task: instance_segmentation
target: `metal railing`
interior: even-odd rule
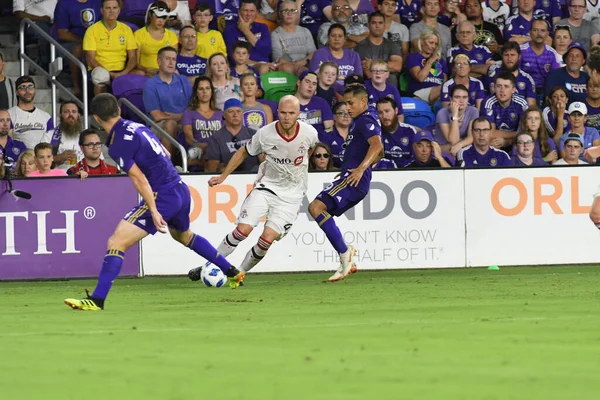
[[[21,21],[19,29],[19,39],[20,51],[19,55],[20,61],[20,70],[21,76],[25,75],[25,62],[29,63],[34,69],[50,81],[52,93],[52,117],[56,126],[57,123],[57,96],[56,89],[57,87],[61,90],[83,110],[83,124],[85,129],[89,128],[88,115],[88,83],[87,68],[82,61],[71,54],[53,38],[42,29],[29,19],[26,18]],[[34,62],[25,52],[25,28],[33,29],[37,34],[50,43],[50,66],[51,72],[47,71]],[[82,77],[83,103],[78,98],[55,78],[62,70],[62,58],[59,56],[57,64],[56,49],[62,55],[75,64],[80,70]]]
[[[151,119],[140,110],[133,104],[125,98],[120,98],[117,103],[121,106],[125,106],[140,118],[161,138],[165,138],[179,150],[181,154],[182,162],[182,166],[183,172],[188,172],[187,165],[187,153],[185,149],[182,145],[159,126],[156,122]]]

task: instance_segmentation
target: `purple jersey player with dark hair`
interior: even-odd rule
[[[368,194],[372,173],[371,166],[383,157],[383,145],[381,139],[381,130],[377,117],[371,114],[368,105],[368,93],[365,85],[357,84],[348,87],[344,94],[344,98],[348,112],[354,120],[351,126],[346,140],[344,158],[339,177],[325,188],[310,204],[308,209],[310,213],[340,256],[340,265],[336,272],[329,278],[330,282],[342,280],[351,273],[356,272],[356,265],[353,260],[357,250],[346,244],[332,216],[339,216],[359,203]]]
[[[107,250],[97,284],[92,295],[82,299],[66,299],[64,303],[76,310],[95,311],[103,309],[105,300],[113,282],[119,274],[126,250],[150,234],[170,232],[173,238],[220,268],[228,277],[230,287],[237,288],[243,280],[244,274],[231,265],[206,239],[194,233],[189,229],[190,221],[189,217],[191,198],[189,190],[180,177],[170,160],[170,156],[152,131],[144,125],[120,118],[120,109],[115,97],[110,94],[100,94],[93,99],[91,107],[94,118],[108,134],[107,143],[110,155],[130,177],[143,200],[126,215],[108,241]]]

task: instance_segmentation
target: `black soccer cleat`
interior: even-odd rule
[[[199,267],[192,269],[188,272],[188,276],[191,281],[197,281],[201,279],[202,267],[201,265],[200,267]]]

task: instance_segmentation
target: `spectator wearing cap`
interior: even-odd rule
[[[548,166],[548,163],[534,154],[535,144],[535,140],[529,132],[519,132],[515,138],[514,148],[515,150],[511,159],[512,165],[516,167],[539,166]]]
[[[457,54],[453,60],[453,73],[455,74],[442,85],[441,94],[440,98],[442,107],[447,107],[450,103],[450,95],[452,88],[458,85],[463,85],[468,89],[469,97],[468,101],[470,105],[475,106],[478,111],[482,101],[485,97],[485,92],[483,83],[479,80],[470,76],[471,66],[469,57],[464,54]]]
[[[492,145],[496,147],[510,146],[513,142],[522,116],[529,107],[527,101],[521,96],[516,93],[516,81],[514,75],[509,72],[502,72],[495,77],[495,93],[487,97],[482,103],[480,115],[488,119],[494,128]]]
[[[416,133],[413,140],[412,147],[414,156],[414,160],[412,162],[405,166],[405,168],[451,168],[451,163],[449,159],[443,156],[442,150],[439,144],[435,142],[430,132],[425,130],[421,130]]]
[[[106,163],[102,158],[102,142],[96,129],[87,129],[80,134],[78,143],[80,147],[80,150],[84,156],[82,158],[75,166],[73,166],[67,170],[67,174],[80,176],[81,180],[85,179],[88,175],[113,175],[118,173],[117,168]]]
[[[81,59],[83,52],[82,42],[87,28],[100,20],[101,16],[100,12],[101,6],[101,0],[62,0],[58,2],[54,12],[54,23],[53,30],[54,36],[61,44],[68,51],[77,58]],[[74,94],[80,96],[82,92],[81,85],[81,72],[75,63],[69,61]]]
[[[501,52],[502,62],[494,64],[489,68],[487,78],[487,85],[491,94],[494,94],[494,85],[496,76],[503,72],[509,72],[513,74],[515,78],[515,85],[518,94],[525,98],[530,106],[536,105],[536,90],[533,78],[519,67],[521,59],[521,50],[519,45],[512,41],[508,41],[502,48]]]
[[[16,105],[16,93],[15,82],[4,74],[5,61],[4,60],[4,56],[0,51],[0,109],[8,109]]]
[[[596,129],[585,125],[588,118],[588,111],[584,102],[572,102],[569,106],[567,111],[570,129],[561,136],[559,141],[558,148],[561,158],[565,157],[564,146],[569,134],[576,133],[582,137],[582,142],[583,150],[591,147],[600,145],[600,134]],[[582,158],[583,160],[583,155],[581,153]]]
[[[179,35],[181,28],[185,26],[192,25],[192,20],[190,12],[190,5],[188,1],[174,0],[164,0],[170,10],[170,14],[166,22],[166,28],[173,32],[177,35]]]
[[[334,117],[334,126],[330,131],[324,132],[319,132],[319,141],[327,144],[330,148],[333,160],[333,165],[337,168],[341,168],[345,147],[345,142],[349,132],[349,128],[352,122],[352,118],[348,112],[347,107],[344,101],[340,101],[334,105],[332,109]]]
[[[161,1],[154,1],[149,8],[146,17],[146,26],[140,29],[135,31],[134,36],[137,46],[136,54],[137,60],[137,66],[132,72],[139,75],[144,75],[152,78],[158,71],[157,55],[160,49],[167,47],[177,48],[178,44],[178,38],[175,33],[165,28],[166,21],[172,14],[165,2]]]
[[[19,20],[28,19],[36,23],[36,26],[48,34],[51,33],[55,10],[58,0],[13,0],[13,4],[12,11]],[[50,59],[50,46],[49,42],[42,38],[39,34],[32,30],[27,31],[28,38],[38,43],[39,47],[39,63],[41,67],[47,70]]]
[[[374,60],[381,60],[387,62],[388,75],[387,80],[389,83],[397,87],[399,83],[399,73],[401,72],[403,63],[401,47],[392,41],[383,37],[385,29],[385,17],[379,12],[375,12],[369,15],[368,22],[369,36],[363,40],[356,46],[355,51],[360,55],[364,75],[368,78],[372,78],[371,70],[371,66]]]
[[[336,23],[330,26],[328,32],[328,42],[327,46],[319,49],[314,53],[309,66],[309,70],[317,72],[320,66],[324,62],[332,62],[338,65],[338,77],[335,86],[336,92],[343,93],[344,79],[348,76],[354,74],[363,75],[362,63],[359,54],[352,50],[344,48],[346,41],[346,30],[344,26]]]
[[[469,93],[467,88],[463,85],[458,84],[451,88],[449,105],[439,110],[436,116],[436,138],[443,151],[450,153],[454,156],[463,148],[471,144],[473,140],[470,130],[471,128],[471,121],[477,118],[479,114],[478,109],[469,104]]]
[[[11,137],[11,121],[9,112],[5,109],[0,109],[0,152],[3,153],[7,160],[5,166],[14,170],[19,156],[27,150],[26,146],[23,142],[15,140]]]
[[[431,104],[435,103],[440,97],[442,84],[446,81],[448,73],[448,69],[446,61],[442,56],[441,40],[438,32],[431,29],[427,29],[422,31],[416,46],[417,52],[410,53],[407,58],[406,67],[410,76],[408,91],[412,93],[417,97]]]
[[[128,74],[136,67],[137,61],[136,53],[137,45],[131,27],[117,21],[120,11],[120,3],[116,0],[103,0],[101,9],[102,19],[91,26],[86,30],[83,40],[83,49],[93,85],[95,95],[106,91],[111,81],[118,77]]]
[[[552,165],[558,166],[571,165],[584,165],[588,163],[582,159],[584,151],[584,138],[580,134],[572,132],[567,134],[564,141],[564,148],[561,152],[561,159],[560,159]]]
[[[159,50],[157,63],[159,67],[157,74],[151,78],[144,84],[143,93],[143,100],[146,111],[171,137],[175,138],[180,130],[180,125],[183,113],[190,101],[192,94],[192,87],[188,79],[184,76],[175,73],[176,69],[176,65],[177,51],[171,47],[166,47]],[[171,142],[163,139],[162,142],[166,149],[172,154],[174,149]]]
[[[256,3],[252,0],[240,0],[238,24],[231,24],[226,27],[223,33],[223,38],[228,49],[231,49],[234,44],[238,41],[245,41],[251,43],[250,57],[249,64],[258,70],[260,74],[275,70],[277,66],[269,62],[272,50],[271,35],[268,28],[265,24],[256,21],[258,13]]]
[[[580,69],[586,64],[587,54],[586,49],[579,43],[574,42],[570,45],[568,51],[562,56],[567,66],[556,69],[551,72],[545,82],[545,95],[548,96],[552,88],[556,86],[563,86],[567,89],[569,101],[585,102],[587,95],[587,87],[588,73]]]
[[[413,126],[399,122],[397,117],[398,113],[398,107],[396,102],[393,98],[386,97],[379,99],[376,103],[377,114],[381,123],[382,131],[382,141],[384,148],[384,159],[388,160],[393,162],[398,169],[404,167],[413,161],[412,143],[417,131]]]
[[[243,106],[240,100],[231,98],[225,101],[223,113],[225,122],[221,129],[213,134],[209,139],[206,151],[205,172],[222,172],[227,164],[238,149],[245,145],[252,137],[257,132],[243,125]],[[247,172],[255,170],[258,166],[259,162],[263,162],[264,156],[248,156],[236,170],[239,172]]]
[[[68,101],[61,104],[59,112],[59,123],[57,127],[43,136],[41,141],[52,144],[53,149],[54,161],[55,167],[66,171],[82,159],[84,155],[79,146],[80,133],[82,132],[82,125],[81,116],[77,104],[72,101]]]
[[[411,25],[409,30],[411,43],[414,49],[418,49],[419,43],[422,39],[424,31],[433,30],[437,32],[440,40],[441,52],[440,54],[445,58],[451,46],[451,33],[448,27],[438,22],[438,16],[441,10],[439,0],[423,0],[423,6],[421,11],[422,17],[421,21]]]
[[[34,101],[36,93],[35,83],[30,76],[20,76],[16,82],[16,91],[18,100],[18,104],[8,110],[10,116],[13,132],[13,137],[17,140],[22,141],[26,145],[28,149],[32,149],[39,143],[46,132],[52,130],[54,126],[51,116],[47,112],[35,107]]]
[[[368,102],[370,108],[376,109],[376,104],[379,99],[386,97],[390,97],[394,99],[398,107],[398,113],[397,117],[399,122],[404,122],[404,117],[401,98],[398,87],[386,81],[389,75],[388,63],[381,60],[374,60],[370,66],[371,79],[368,80],[364,83],[368,93]]]
[[[334,0],[331,5],[324,8],[324,14],[327,15],[330,21],[325,22],[318,28],[318,41],[317,45],[319,48],[328,46],[329,42],[329,32],[332,25],[337,24],[342,25],[345,30],[345,42],[343,47],[347,49],[353,49],[357,44],[368,36],[368,30],[365,25],[356,21],[352,18],[353,12],[348,0]]]
[[[457,154],[457,158],[456,165],[462,167],[470,168],[491,167],[496,167],[511,166],[511,161],[509,155],[502,150],[497,149],[491,146],[492,136],[494,128],[491,122],[484,117],[479,117],[472,121],[471,131],[473,136],[473,144],[468,146]]]
[[[521,69],[532,77],[535,85],[538,104],[543,104],[544,84],[551,71],[560,68],[562,57],[550,46],[546,43],[549,36],[548,24],[543,20],[533,20],[530,33],[531,40],[521,45],[521,56],[520,65]]]
[[[573,42],[580,43],[587,52],[590,48],[600,42],[600,30],[596,22],[597,21],[592,22],[583,18],[586,12],[588,5],[586,0],[569,0],[569,17],[559,20],[554,26],[569,26],[571,37]]]
[[[486,75],[490,66],[495,63],[494,62],[491,51],[485,46],[474,44],[476,37],[476,30],[474,24],[469,21],[464,21],[458,24],[457,32],[457,37],[458,45],[449,49],[447,55],[448,63],[452,63],[454,59],[460,54],[464,54],[469,58],[471,65],[470,67],[472,76],[477,77]]]
[[[181,75],[187,77],[191,84],[193,85],[197,77],[205,73],[207,64],[207,60],[195,54],[197,46],[197,35],[194,26],[184,26],[179,33],[179,52],[177,56],[176,65],[177,72]]]
[[[272,54],[272,59],[279,65],[277,70],[297,75],[306,70],[312,56],[316,49],[314,40],[310,31],[306,28],[296,24],[299,8],[295,1],[291,0],[285,0],[279,5],[279,10],[281,25],[271,32]]]
[[[295,95],[298,99],[300,103],[300,114],[298,120],[314,126],[320,134],[333,128],[333,116],[331,112],[331,108],[327,101],[319,97],[315,96],[318,84],[318,78],[316,73],[309,71],[304,71],[299,77],[297,84],[297,89]]]

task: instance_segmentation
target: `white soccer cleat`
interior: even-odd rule
[[[342,280],[349,275],[357,272],[357,267],[354,261],[354,258],[357,254],[357,250],[352,246],[348,246],[348,250],[346,258],[340,254],[340,266],[336,272],[327,280],[330,282],[336,282]]]

